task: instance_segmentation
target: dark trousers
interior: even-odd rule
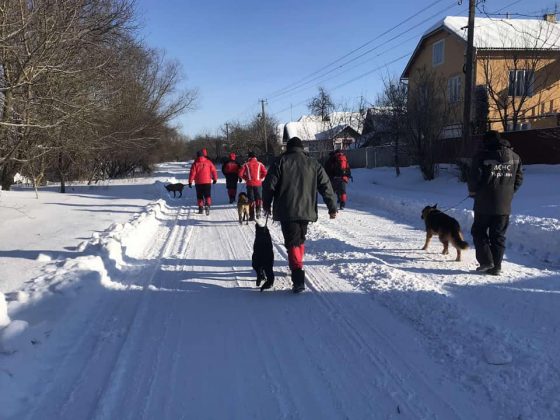
[[[196,184],[195,186],[197,199],[197,203],[199,207],[206,205],[210,206],[211,204],[211,184]]]
[[[473,224],[471,230],[476,251],[476,258],[480,265],[493,265],[500,270],[505,250],[506,240],[505,236],[509,223],[509,215],[494,215],[480,214],[475,212]]]
[[[337,199],[339,203],[345,203],[346,201],[347,196],[346,191],[346,183],[342,177],[334,177],[332,178],[331,179],[331,184],[336,195],[337,195]]]
[[[304,244],[306,237],[308,222],[306,221],[299,221],[295,222],[280,222],[285,244],[288,252],[288,262],[291,270],[301,270],[303,267],[304,252],[305,252]]]
[[[247,195],[249,200],[252,204],[254,203],[258,206],[260,206],[262,201],[262,187],[258,186],[247,186]]]

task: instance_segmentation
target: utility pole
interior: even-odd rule
[[[228,145],[229,148],[229,123],[226,122],[225,124],[226,128],[226,141]]]
[[[262,115],[263,133],[265,149],[265,154],[268,155],[267,132],[266,134],[266,122],[265,107],[265,103],[267,103],[266,99],[260,99],[262,110],[261,117]]]
[[[473,82],[474,35],[475,12],[476,4],[476,0],[469,0],[469,11],[467,33],[467,44],[465,70],[464,104],[463,115],[463,143],[462,147],[463,155],[467,155],[466,154],[471,142],[471,112],[472,104]],[[462,4],[462,0],[459,0],[459,4]]]

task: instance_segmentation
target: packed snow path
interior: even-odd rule
[[[31,418],[167,418],[363,418],[367,417],[454,418],[466,410],[465,401],[449,399],[449,384],[434,384],[426,358],[417,354],[410,335],[367,297],[321,269],[308,268],[310,292],[293,297],[287,279],[279,277],[274,291],[262,293],[255,289],[250,264],[253,230],[235,222],[236,212],[231,206],[215,206],[210,216],[193,216],[191,208],[177,205],[167,216],[154,236],[152,244],[139,258],[154,261],[151,266],[122,280],[142,285],[142,291],[120,291],[96,308],[89,323],[54,374],[54,378],[34,407]],[[278,275],[285,266],[281,251],[277,255]]]
[[[440,256],[440,244],[434,241],[429,252],[418,251],[423,242],[423,231],[390,221],[391,214],[369,211],[369,203],[354,198],[355,209],[346,210],[334,221],[328,220],[323,206],[320,221],[310,227],[306,265],[308,291],[301,295],[292,295],[278,226],[271,226],[276,247],[275,289],[261,293],[255,287],[250,261],[254,231],[252,226],[239,226],[235,206],[226,205],[223,184],[214,189],[215,204],[209,217],[195,214],[193,191],[186,189],[183,199],[168,199],[154,229],[141,231],[143,247],[129,247],[123,268],[113,273],[111,280],[123,286],[109,288],[88,306],[66,316],[82,317],[60,342],[48,367],[38,372],[39,380],[23,409],[13,418],[62,419],[91,418],[105,419],[248,418],[468,418],[553,418],[557,410],[558,362],[554,357],[559,342],[557,332],[536,326],[558,313],[554,289],[559,272],[542,267],[533,268],[513,261],[506,263],[504,277],[493,280],[467,273],[474,267],[473,251],[466,253],[464,263],[453,263],[453,256]],[[530,286],[514,284],[517,279],[532,279]],[[186,170],[177,165],[177,177]]]

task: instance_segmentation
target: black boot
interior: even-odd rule
[[[205,212],[207,216],[210,214],[210,207],[211,206],[207,205],[205,207]]]
[[[297,269],[292,271],[292,278],[293,286],[292,291],[295,293],[299,293],[305,290],[305,273],[303,269]]]
[[[198,206],[198,214],[203,214],[203,206]]]
[[[261,286],[260,290],[263,291],[272,288],[274,283],[274,279],[267,279],[263,285]]]

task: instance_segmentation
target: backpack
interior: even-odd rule
[[[343,153],[337,153],[334,157],[334,176],[340,177],[349,176],[351,175],[350,169],[347,158]]]

